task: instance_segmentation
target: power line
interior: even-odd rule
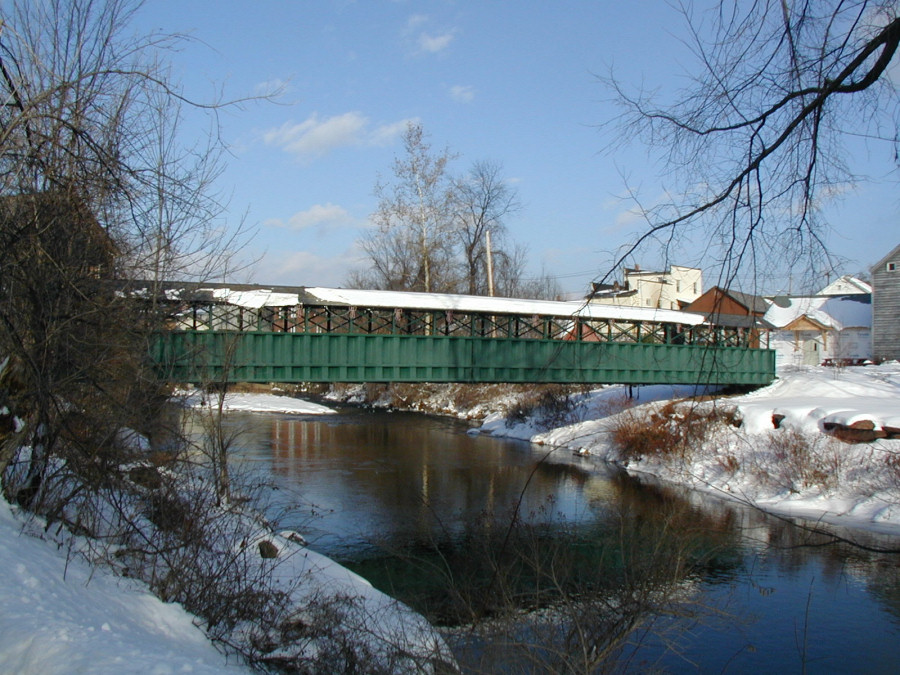
[[[574,272],[557,275],[543,275],[539,277],[527,278],[522,279],[522,281],[540,281],[546,279],[558,279],[573,278],[586,275],[596,275],[597,271],[595,270],[588,270],[590,271]]]

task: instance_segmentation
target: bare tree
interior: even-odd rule
[[[494,264],[495,286],[498,295],[506,297],[553,300],[558,300],[563,293],[556,279],[545,272],[530,278],[526,269],[528,253],[527,247],[513,242],[502,249],[494,249]]]
[[[388,184],[378,180],[374,191],[380,202],[373,218],[377,228],[364,237],[361,244],[372,263],[373,283],[379,287],[394,290],[417,290],[427,292],[451,290],[455,284],[452,274],[451,219],[451,187],[447,170],[448,162],[454,157],[447,151],[434,155],[421,124],[409,123],[404,138],[404,155],[395,159],[393,170],[394,180]]]
[[[651,206],[638,205],[648,227],[619,254],[614,268],[645,244],[656,241],[667,245],[698,230],[721,254],[722,276],[727,282],[746,269],[757,272],[776,262],[797,272],[818,270],[833,263],[833,256],[826,246],[827,225],[820,216],[821,205],[857,177],[846,163],[845,142],[851,136],[886,142],[896,163],[900,96],[888,70],[897,63],[900,24],[897,2],[868,0],[756,0],[745,3],[720,2],[707,12],[696,12],[692,3],[680,5],[689,29],[689,41],[700,67],[690,84],[671,104],[659,105],[653,94],[629,92],[615,77],[607,79],[623,112],[616,121],[619,139],[640,138],[662,150],[666,174],[682,181],[678,186],[667,186],[666,194],[682,194],[680,199]]]
[[[499,162],[484,160],[474,162],[467,174],[454,181],[454,187],[456,234],[459,240],[464,265],[466,289],[469,294],[476,295],[485,294],[488,287],[487,276],[487,257],[486,238],[489,232],[493,242],[502,252],[505,230],[504,218],[521,208],[517,198],[517,192],[502,178],[502,166]]]
[[[0,356],[10,357],[18,382],[12,403],[28,421],[26,445],[33,447],[28,477],[16,486],[4,485],[10,497],[38,509],[41,484],[54,453],[92,471],[117,460],[119,431],[124,427],[144,429],[158,400],[158,385],[143,356],[154,321],[121,294],[126,279],[146,275],[156,279],[218,260],[227,238],[216,237],[222,205],[208,190],[218,171],[217,135],[209,145],[179,150],[174,141],[184,99],[158,59],[161,52],[177,43],[177,38],[155,35],[130,38],[125,30],[141,3],[128,0],[51,0],[37,2],[6,2],[0,32],[0,85],[5,105],[0,108],[0,335]],[[0,467],[10,459],[11,447],[0,453]],[[213,113],[221,104],[214,102],[206,109]]]

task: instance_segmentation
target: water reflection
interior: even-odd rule
[[[315,547],[348,563],[387,590],[441,617],[502,611],[504,597],[516,596],[524,607],[552,606],[552,596],[533,591],[536,578],[546,590],[549,570],[558,586],[600,589],[605,602],[639,578],[656,594],[650,631],[617,646],[625,670],[637,672],[655,668],[676,672],[747,672],[771,670],[821,672],[893,672],[900,652],[900,557],[831,543],[780,520],[691,492],[648,483],[574,458],[524,444],[466,435],[463,424],[413,415],[350,411],[327,419],[245,414],[228,416],[228,424],[243,431],[235,465],[268,475],[277,486],[273,507],[297,506],[286,526],[299,528]],[[473,669],[518,661],[502,648],[503,638],[477,640],[468,636]],[[896,539],[845,531],[873,547],[898,547]],[[691,632],[683,632],[684,601],[716,610],[710,614],[691,613]],[[469,590],[438,588],[450,578],[470,580]],[[566,650],[544,648],[528,654],[529,664],[539,655],[556,658]],[[509,582],[498,586],[490,569],[507,569]],[[537,631],[546,638],[563,624],[550,622]],[[564,584],[557,581],[563,565],[572,576]],[[677,652],[669,638],[677,634]],[[522,527],[510,530],[514,518]],[[553,639],[566,643],[565,633]]]
[[[398,414],[372,414],[360,411],[338,417],[309,419],[253,415],[232,415],[227,423],[242,428],[244,435],[238,462],[263,464],[282,489],[300,494],[309,507],[300,504],[290,525],[302,526],[324,552],[342,557],[373,544],[393,546],[415,539],[431,539],[436,531],[442,536],[457,536],[485,514],[505,513],[517,505],[523,514],[583,520],[607,505],[609,483],[575,467],[547,463],[535,469],[535,458],[530,445],[462,434],[459,425],[432,419],[424,425],[421,416]],[[546,510],[546,495],[557,496],[553,511]],[[311,522],[308,517],[314,511],[322,517]]]

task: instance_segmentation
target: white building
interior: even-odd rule
[[[872,294],[872,286],[868,283],[850,275],[844,275],[829,284],[818,293],[818,295],[827,295],[831,296],[835,295]]]
[[[672,265],[668,271],[644,271],[638,266],[624,269],[624,282],[611,284],[593,284],[591,292],[588,298],[590,302],[620,306],[657,308],[679,310],[703,294],[702,273],[701,269]]]
[[[780,297],[775,297],[763,318],[775,327],[770,334],[769,347],[776,350],[776,365],[819,365],[828,360],[848,360],[867,359],[871,357],[871,339],[872,313],[871,294],[858,292],[853,294]]]

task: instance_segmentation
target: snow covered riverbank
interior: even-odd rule
[[[503,414],[488,417],[480,431],[494,435],[514,437],[557,448],[561,453],[577,453],[621,465],[630,471],[651,474],[661,479],[753,505],[775,513],[900,534],[900,439],[880,439],[865,443],[843,443],[824,432],[833,425],[870,427],[875,431],[900,428],[900,363],[877,366],[838,368],[810,367],[784,369],[773,384],[743,396],[718,398],[714,405],[734,410],[741,426],[722,425],[686,455],[626,458],[611,440],[612,431],[622,415],[628,414],[647,419],[668,401],[690,392],[657,387],[636,388],[638,399],[631,408],[623,387],[607,387],[576,398],[568,424],[543,430],[534,418],[509,427]]]
[[[0,498],[0,567],[5,571],[0,588],[0,673],[47,675],[74,673],[201,673],[251,672],[237,655],[228,656],[216,650],[201,628],[203,622],[177,604],[160,601],[139,581],[116,576],[107,567],[89,565],[78,552],[84,541],[56,528],[46,533],[41,519],[21,514]],[[268,656],[291,664],[299,654],[314,657],[317,651],[330,648],[329,641],[344,640],[373,664],[392,665],[396,672],[428,672],[420,664],[453,660],[447,647],[427,621],[407,607],[372,587],[370,583],[342,566],[298,543],[291,532],[278,534],[260,529],[245,551],[252,558],[262,541],[268,548],[267,556],[254,564],[268,568],[274,587],[290,596],[297,624],[322,622],[320,635],[289,641]],[[244,630],[259,632],[259,626],[247,626]],[[336,626],[322,621],[327,613]]]
[[[223,412],[250,412],[310,415],[333,414],[334,410],[326,406],[302,399],[267,393],[229,393],[223,397]],[[181,405],[191,408],[215,408],[219,403],[217,395],[205,393],[198,390],[176,392],[175,398]]]
[[[563,424],[551,425],[534,416],[509,425],[504,410],[510,406],[511,395],[476,402],[479,410],[495,409],[480,426],[481,433],[525,439],[554,449],[557,459],[573,458],[583,468],[585,455],[714,495],[753,504],[769,511],[900,535],[900,439],[881,439],[866,443],[844,443],[825,433],[826,427],[862,423],[876,430],[900,428],[900,363],[866,367],[789,369],[780,372],[777,382],[744,396],[718,398],[714,405],[735,411],[740,427],[722,425],[689,453],[675,457],[657,456],[626,459],[611,440],[611,432],[621,415],[631,414],[645,420],[673,399],[698,393],[691,388],[643,387],[634,389],[636,400],[628,401],[626,387],[612,386],[572,396]],[[196,672],[243,671],[242,667],[215,650],[197,626],[198,620],[174,604],[162,603],[137,582],[116,577],[101,568],[91,568],[76,555],[66,556],[66,547],[43,532],[39,522],[29,526],[4,502],[0,503],[0,565],[9,572],[0,586],[0,670],[15,672]],[[276,577],[286,590],[299,575],[310,575],[306,590],[294,596],[298,606],[311,606],[324,595],[351,595],[358,600],[343,607],[345,623],[365,632],[372,617],[379,617],[378,636],[365,650],[372,653],[402,634],[417,651],[449,659],[443,644],[421,618],[373,589],[367,582],[289,538],[272,532],[262,535],[280,563]],[[332,409],[300,399],[263,394],[228,394],[224,409],[304,415],[332,413]],[[784,439],[806,438],[806,467],[790,466],[797,459],[785,451]],[[194,393],[186,398],[187,405],[210,404]],[[21,533],[24,527],[48,541]],[[457,405],[459,416],[472,414]]]
[[[75,553],[70,556],[52,540],[42,541],[40,522],[16,518],[7,502],[0,498],[0,567],[4,570],[0,592],[0,672],[42,675],[77,673],[207,673],[250,672],[233,658],[229,660],[215,649],[201,628],[195,625],[196,618],[176,604],[162,602],[141,583],[116,576],[106,569],[90,566]]]
[[[266,614],[259,617],[251,611],[225,630],[206,625],[217,640],[218,650],[203,629],[207,621],[184,610],[179,603],[161,601],[139,579],[118,577],[110,567],[135,577],[115,549],[122,546],[74,535],[58,524],[48,527],[43,519],[0,500],[0,566],[7,572],[0,583],[0,673],[99,673],[250,672],[240,653],[272,666],[341,670],[344,662],[362,662],[389,672],[425,672],[454,660],[442,638],[422,616],[378,590],[357,574],[309,548],[297,533],[275,531],[259,515],[236,504],[220,506],[209,498],[214,494],[202,471],[192,473],[190,462],[183,476],[174,465],[163,469],[174,493],[201,502],[200,511],[184,518],[210,546],[199,545],[190,550],[198,556],[192,564],[210,572],[200,582],[214,586],[225,578],[222,602],[245,595]],[[304,415],[331,414],[333,409],[300,399],[258,393],[226,395],[223,410]],[[157,535],[155,522],[130,509],[140,509],[129,491],[104,490],[97,493],[95,507],[110,517],[106,527],[128,512],[149,543]],[[159,475],[151,464],[138,463],[123,471],[142,480],[136,491],[154,490],[152,476]],[[219,401],[196,392],[184,392],[177,397],[188,407],[207,407]],[[177,497],[164,502],[173,519],[182,518]],[[181,568],[174,570],[183,580],[193,572]],[[135,446],[147,450],[146,438]]]

